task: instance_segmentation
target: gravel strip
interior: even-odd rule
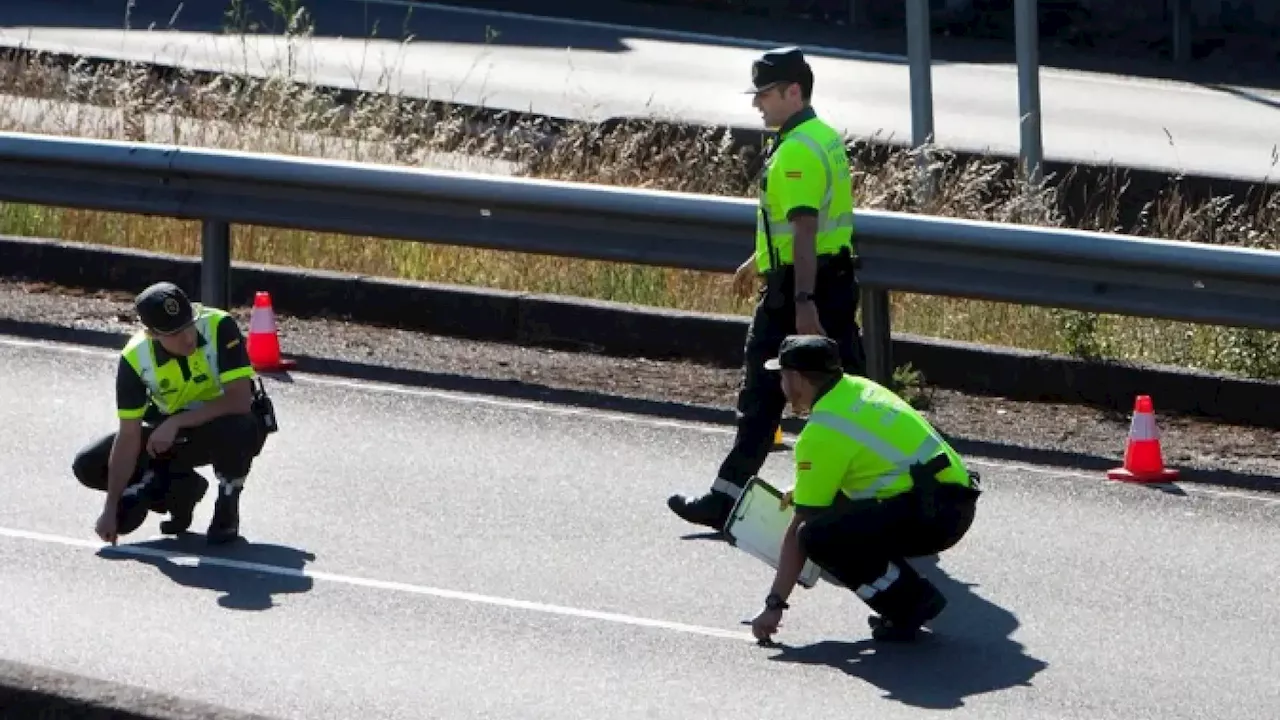
[[[464,340],[364,325],[337,319],[314,319],[277,315],[284,351],[351,362],[485,379],[531,383],[561,390],[597,392],[656,401],[689,403],[723,409],[733,408],[740,371],[679,362],[629,359]],[[1095,473],[1122,458],[1129,424],[1129,415],[1069,404],[1018,402],[931,388],[930,418],[944,431],[977,445],[970,452],[1001,454],[999,449],[982,447],[987,443],[1082,456],[1072,462]],[[1158,396],[1155,400],[1166,463],[1190,471],[1239,474],[1246,477],[1214,477],[1214,481],[1254,488],[1280,489],[1280,450],[1280,431],[1222,424],[1160,412]],[[0,319],[41,322],[65,327],[122,332],[132,331],[131,294],[56,288],[46,284],[0,280]],[[247,326],[249,307],[232,308]]]

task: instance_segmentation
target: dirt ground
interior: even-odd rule
[[[628,359],[456,339],[327,319],[304,319],[282,315],[277,318],[285,352],[460,376],[530,383],[557,389],[588,391],[650,400],[683,402],[718,408],[732,408],[740,371],[677,362]],[[970,453],[1038,463],[1037,452],[1072,454],[1071,465],[1098,474],[1123,456],[1129,416],[1077,405],[1009,401],[998,397],[972,396],[932,387],[928,415],[943,431],[970,444]],[[1166,464],[1184,469],[1184,480],[1208,479],[1242,487],[1280,490],[1280,431],[1220,424],[1200,419],[1159,412],[1159,398],[1155,398]],[[134,330],[130,294],[85,291],[0,280],[0,319],[34,321],[68,327],[127,332]],[[248,308],[235,308],[247,324]]]

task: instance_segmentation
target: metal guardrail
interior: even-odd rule
[[[0,201],[195,219],[203,222],[202,301],[221,306],[227,303],[230,258],[229,225],[240,223],[729,273],[751,252],[755,222],[753,200],[186,147],[0,132]],[[854,224],[861,267],[863,325],[871,376],[882,381],[891,375],[889,290],[1280,331],[1280,253],[1088,232],[859,210]]]

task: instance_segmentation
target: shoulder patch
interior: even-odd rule
[[[811,465],[812,465],[811,461],[801,461],[797,463],[797,470],[807,470],[811,469]]]

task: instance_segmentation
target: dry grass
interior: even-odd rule
[[[730,195],[751,195],[750,159],[715,132],[675,138],[660,126],[643,123],[608,130],[586,123],[567,128],[553,140],[533,126],[483,123],[463,109],[435,107],[385,94],[344,100],[317,88],[273,79],[254,81],[231,77],[159,79],[136,67],[72,66],[11,56],[0,63],[0,128],[53,134],[154,141],[421,166],[477,169],[489,172]],[[234,229],[234,257],[249,261],[600,298],[625,302],[718,312],[746,313],[748,304],[730,294],[728,276],[602,263],[239,226]],[[1266,333],[895,293],[892,318],[896,331],[1024,348],[1181,365],[1265,377],[1280,375],[1276,336]],[[855,196],[860,207],[982,219],[1066,226],[1053,181],[1029,191],[1010,179],[1002,160],[958,162],[942,153],[934,159],[938,192],[922,203],[913,196],[915,156],[906,151],[879,158],[860,151],[855,158]],[[1174,190],[1150,202],[1137,225],[1119,227],[1118,188],[1093,200],[1089,217],[1071,219],[1070,226],[1197,241],[1272,247],[1280,224],[1280,201],[1274,195],[1248,206],[1221,199],[1190,208]],[[190,255],[199,254],[199,228],[191,222],[0,203],[0,233],[119,245]]]

